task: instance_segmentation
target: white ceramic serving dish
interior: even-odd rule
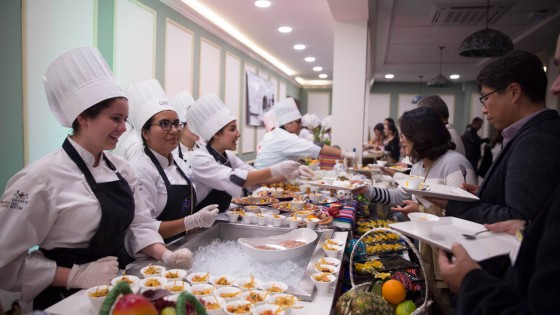
[[[264,262],[282,261],[294,259],[302,255],[309,250],[313,243],[317,238],[317,233],[309,229],[297,229],[285,234],[275,236],[258,238],[242,238],[238,239],[240,246],[244,253],[259,261]],[[305,242],[305,245],[293,248],[287,248],[285,245],[287,241],[294,241]],[[265,246],[272,249],[259,249],[258,246]]]

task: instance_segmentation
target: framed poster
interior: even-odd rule
[[[247,99],[246,109],[247,125],[252,126],[264,126],[262,119],[265,113],[272,109],[274,105],[275,93],[275,88],[273,82],[261,77],[250,71],[246,71],[246,94],[247,92],[246,101]]]

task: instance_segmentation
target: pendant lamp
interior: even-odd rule
[[[423,98],[422,87],[422,83],[423,75],[421,75],[419,76],[420,82],[420,93],[418,95],[414,96],[411,102],[413,103],[411,104],[416,104]]]
[[[467,37],[461,44],[459,51],[459,55],[466,57],[500,57],[513,50],[513,44],[510,38],[502,32],[488,28],[489,16],[489,9],[490,7],[489,0],[487,0],[486,24],[486,28],[476,32]]]
[[[441,88],[446,87],[450,87],[453,85],[451,81],[441,74],[442,62],[442,52],[445,47],[443,46],[439,46],[440,52],[439,74],[429,81],[428,81],[427,85],[431,87]]]

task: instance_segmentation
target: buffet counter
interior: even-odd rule
[[[297,296],[300,300],[299,304],[303,308],[294,308],[291,314],[330,314],[336,302],[337,293],[344,271],[343,266],[337,276],[337,279],[331,286],[327,293],[318,294],[310,277],[315,272],[314,265],[325,253],[321,246],[328,239],[334,239],[343,243],[347,243],[348,232],[340,232],[329,229],[317,229],[318,238],[309,247],[306,253],[298,261],[302,265],[303,275],[298,275],[288,287],[287,293]],[[195,265],[192,271],[201,271],[208,272],[210,269],[200,270],[195,270],[197,257],[196,252],[214,241],[225,242],[235,241],[239,238],[248,237],[264,237],[285,234],[293,229],[268,226],[261,226],[222,222],[215,224],[211,229],[194,231],[167,246],[172,250],[187,247],[195,254]],[[84,289],[75,294],[50,307],[45,311],[51,314],[96,314],[97,310],[90,304]],[[126,269],[126,274],[142,277],[140,273],[141,268],[155,262],[150,258],[141,258],[130,264]],[[340,251],[337,258],[342,260],[343,251]],[[220,257],[216,257],[216,261],[220,261]],[[155,261],[156,265],[161,263]]]

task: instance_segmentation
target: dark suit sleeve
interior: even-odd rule
[[[535,211],[543,206],[544,202],[560,181],[560,160],[558,156],[558,150],[560,143],[550,135],[539,133],[535,133],[525,136],[511,147],[512,152],[505,163],[507,163],[505,172],[495,172],[488,176],[505,176],[505,179],[498,180],[487,178],[491,183],[504,183],[505,205],[477,202],[473,203],[450,201],[447,207],[446,215],[453,216],[480,223],[491,223],[513,219],[521,219],[528,220],[533,218]],[[482,192],[480,196],[491,194],[495,189],[486,185],[487,192]]]
[[[560,252],[560,209],[560,189],[554,192],[555,202],[538,210],[546,212],[534,222],[533,233],[543,233],[538,237],[526,238],[522,247],[531,247],[530,254],[536,252],[535,257],[527,257],[527,255],[521,255],[522,249],[516,263],[515,268],[511,268],[505,281],[493,277],[481,269],[470,272],[464,279],[459,292],[456,307],[456,314],[559,314],[557,302],[560,291],[560,265],[558,261],[558,252]]]

